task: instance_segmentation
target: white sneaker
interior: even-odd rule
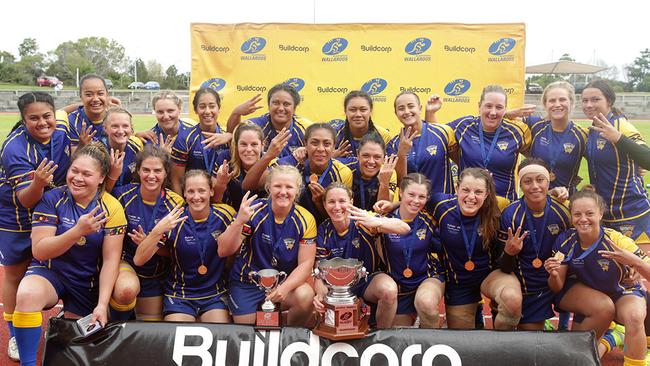
[[[8,342],[7,353],[8,356],[11,360],[16,361],[20,361],[19,354],[15,337],[11,337]]]

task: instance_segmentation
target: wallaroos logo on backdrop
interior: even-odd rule
[[[455,79],[450,82],[445,86],[444,91],[447,95],[454,98],[443,98],[443,102],[452,102],[469,103],[469,97],[465,96],[460,96],[465,93],[470,89],[471,85],[470,81],[463,79]]]
[[[260,37],[251,37],[251,38],[244,42],[241,47],[241,51],[244,53],[249,54],[254,54],[259,52],[264,48],[266,44],[266,40],[264,38]]]
[[[347,47],[349,43],[345,38],[339,38],[334,38],[325,43],[322,48],[322,52],[326,56],[322,57],[322,62],[340,62],[348,60],[348,55],[341,54]]]
[[[227,82],[223,79],[219,78],[212,78],[210,79],[205,81],[201,84],[200,88],[209,88],[213,89],[218,92],[222,90],[225,86]]]
[[[386,102],[386,96],[379,96],[379,94],[383,92],[386,88],[388,84],[386,80],[381,78],[374,78],[364,83],[361,89],[367,93],[375,101]]]
[[[408,43],[405,48],[405,52],[410,55],[419,55],[423,53],[429,49],[431,45],[431,40],[427,38],[421,37],[413,40]]]
[[[515,39],[509,38],[502,38],[492,43],[488,49],[488,52],[493,55],[498,57],[489,57],[487,62],[497,62],[514,61],[514,55],[506,55],[515,47],[516,43]]]
[[[282,83],[288,85],[292,87],[298,92],[299,92],[303,89],[305,85],[305,81],[303,79],[299,78],[291,78]]]
[[[431,47],[431,40],[427,38],[423,37],[419,37],[406,44],[404,51],[409,55],[404,58],[404,61],[411,62],[431,61],[431,56],[427,54],[423,54]]]
[[[258,53],[265,48],[266,44],[266,40],[261,37],[251,37],[242,44],[240,49],[245,55],[241,55],[241,60],[266,60],[266,55]]]

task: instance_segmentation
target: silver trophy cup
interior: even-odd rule
[[[259,271],[253,271],[249,272],[249,279],[260,288],[265,291],[266,297],[285,280],[287,276],[285,272],[272,269],[264,269]],[[272,311],[276,310],[276,306],[269,300],[265,300],[261,307],[262,311]]]

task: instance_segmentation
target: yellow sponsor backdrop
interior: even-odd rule
[[[509,106],[522,105],[524,96],[525,24],[333,24],[329,25],[295,24],[191,24],[192,52],[191,97],[203,85],[209,85],[218,90],[224,99],[219,120],[224,124],[233,108],[258,93],[264,96],[263,107],[253,117],[266,112],[266,92],[275,84],[288,81],[298,88],[303,101],[297,109],[298,114],[314,121],[325,121],[344,118],[343,99],[347,92],[364,88],[371,92],[374,102],[373,120],[396,134],[400,125],[393,112],[393,99],[401,91],[409,88],[417,93],[423,102],[433,93],[439,94],[444,100],[443,110],[438,113],[440,121],[445,122],[464,115],[477,114],[477,105],[483,86],[496,83],[502,85],[509,93]]]

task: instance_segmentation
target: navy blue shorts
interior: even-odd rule
[[[2,235],[2,240],[0,240],[0,264],[7,266],[21,263],[32,258],[31,243],[31,232],[13,232],[0,230],[0,235]]]
[[[43,266],[33,266],[28,268],[25,276],[36,275],[41,276],[51,283],[55,290],[59,299],[63,300],[64,311],[69,312],[82,317],[92,313],[98,303],[99,289],[87,287],[75,286],[68,283],[57,273]]]
[[[417,312],[414,303],[416,293],[418,289],[398,294],[398,299],[397,314],[416,314]]]
[[[381,272],[374,272],[376,273],[369,274],[366,278],[361,280],[350,289],[351,292],[356,296],[363,299],[366,291],[371,282],[372,282],[373,278]]]
[[[137,297],[155,297],[162,296],[164,292],[163,289],[163,284],[164,278],[149,278],[139,277],[140,287],[140,292]]]
[[[522,311],[522,316],[520,322],[521,324],[541,322],[554,316],[552,306],[555,295],[549,288],[543,291],[532,293],[523,294]]]
[[[263,302],[266,296],[264,291],[254,284],[243,283],[239,281],[231,280],[230,285],[230,291],[228,299],[230,311],[233,316],[240,316],[255,313],[259,304]]]
[[[219,294],[214,296],[198,299],[183,299],[165,295],[163,302],[163,314],[164,316],[177,313],[187,314],[197,318],[203,314],[211,310],[220,309],[226,310],[227,307],[222,298],[223,294]]]
[[[445,292],[444,296],[446,305],[455,306],[478,303],[482,299],[480,287],[482,282],[477,282],[479,283],[466,285],[451,284],[447,283],[445,288]]]

